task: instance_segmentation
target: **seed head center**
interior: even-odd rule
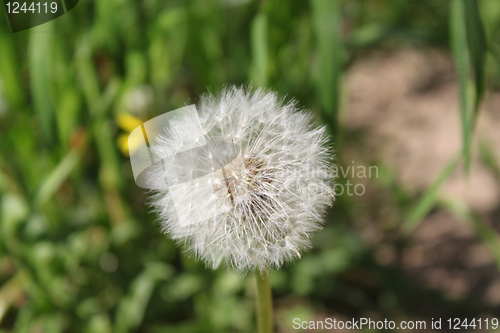
[[[232,204],[237,208],[250,208],[254,211],[259,201],[268,196],[266,194],[269,186],[272,181],[272,172],[268,164],[264,159],[253,156],[245,156],[239,155],[230,163],[217,172],[218,184],[215,188],[216,192],[231,200]],[[223,185],[226,189],[222,189]]]

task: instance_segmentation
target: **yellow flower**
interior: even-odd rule
[[[120,134],[117,140],[118,147],[125,156],[129,156],[130,154],[134,152],[138,149],[141,142],[137,141],[135,142],[131,142],[131,146],[129,148],[129,134],[136,128],[143,124],[142,120],[128,113],[120,113],[116,118],[116,124],[127,133]]]

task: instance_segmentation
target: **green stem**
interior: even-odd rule
[[[257,310],[258,332],[261,333],[273,333],[273,315],[272,298],[269,274],[265,272],[261,272],[256,269],[255,273],[257,296]]]

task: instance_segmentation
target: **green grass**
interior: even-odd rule
[[[282,96],[295,97],[333,132],[338,154],[342,154],[347,138],[338,117],[344,95],[343,74],[357,57],[379,49],[397,49],[406,45],[432,46],[452,52],[458,71],[464,149],[460,156],[469,165],[473,151],[474,126],[486,88],[499,87],[500,5],[498,1],[432,0],[384,1],[379,0],[347,1],[311,0],[224,1],[206,0],[179,1],[83,0],[69,14],[34,29],[12,34],[4,14],[0,15],[0,307],[0,331],[113,333],[130,332],[254,332],[256,328],[252,277],[221,269],[213,272],[183,253],[167,236],[159,234],[159,227],[146,202],[147,193],[135,185],[128,157],[121,153],[117,141],[126,132],[117,125],[116,116],[123,112],[144,120],[191,103],[208,90],[216,91],[227,83],[271,87]],[[356,220],[357,203],[342,196],[328,217],[325,229],[315,237],[315,247],[296,264],[270,275],[275,297],[285,312],[275,314],[279,325],[297,309],[306,309],[305,313],[339,312],[351,317],[371,311],[394,317],[417,315],[410,305],[431,302],[450,311],[461,306],[473,313],[491,308],[471,306],[467,300],[452,304],[441,295],[423,293],[412,280],[376,265],[372,248],[349,225]],[[400,228],[415,227],[439,202],[437,192],[456,164],[454,159],[427,192],[409,200],[389,186],[383,188],[396,197]],[[490,236],[492,229],[475,216],[470,218],[478,235],[499,258],[498,238]],[[363,270],[377,282],[366,288],[348,279]],[[408,287],[410,298],[400,298],[393,279]]]

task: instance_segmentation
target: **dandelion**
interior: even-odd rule
[[[326,208],[332,204],[334,197],[332,167],[332,151],[324,127],[313,125],[311,114],[298,108],[295,102],[284,103],[278,99],[276,93],[258,89],[254,92],[242,88],[228,87],[217,96],[209,95],[203,96],[195,112],[184,113],[171,119],[163,132],[151,144],[151,152],[155,162],[148,175],[148,186],[154,190],[151,201],[161,220],[163,231],[184,244],[187,249],[213,269],[223,264],[244,272],[255,271],[265,278],[269,269],[276,268],[301,256],[301,252],[310,247],[310,234],[321,228]],[[258,295],[270,298],[270,292]]]

